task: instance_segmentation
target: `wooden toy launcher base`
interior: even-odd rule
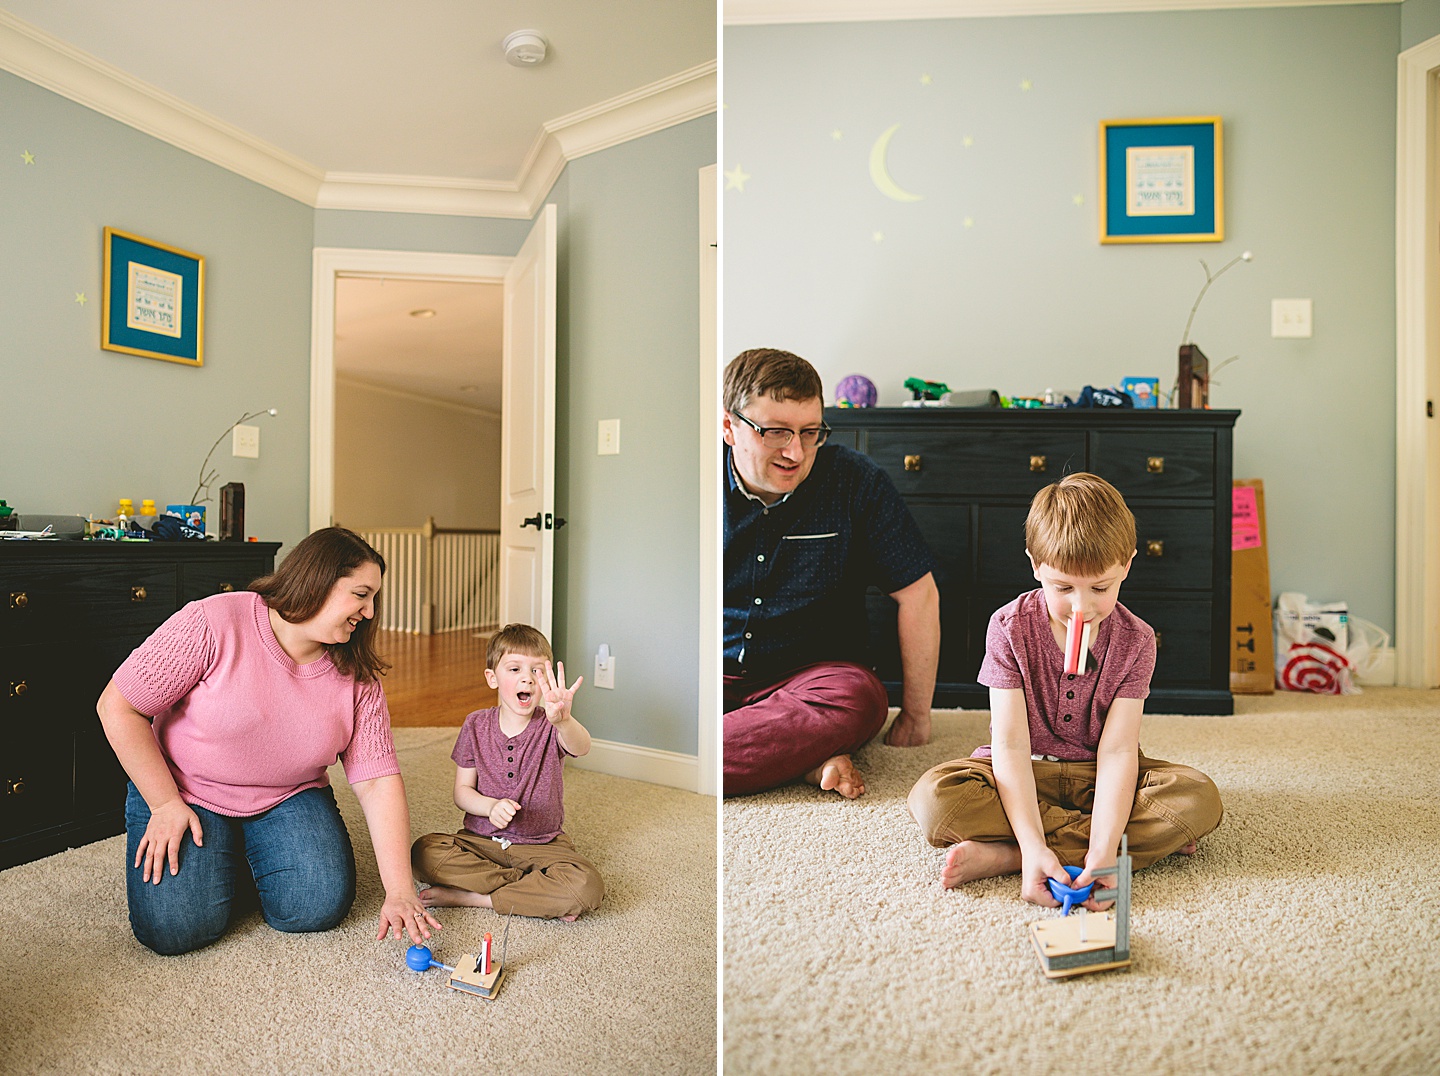
[[[479,974],[477,958],[474,954],[463,954],[454,966],[454,970],[447,984],[449,988],[478,996],[487,1000],[492,1000],[497,996],[503,981],[504,971],[499,962],[492,962],[492,968],[488,975]]]
[[[1129,925],[1131,886],[1131,858],[1128,853],[1128,840],[1123,834],[1116,866],[1093,872],[1096,878],[1114,876],[1115,888],[1101,891],[1097,886],[1095,897],[1115,900],[1111,910],[1089,914],[1082,908],[1076,914],[1036,921],[1030,925],[1029,932],[1047,978],[1058,979],[1129,966],[1132,962],[1130,955]]]

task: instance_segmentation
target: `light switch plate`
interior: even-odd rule
[[[260,430],[258,426],[238,425],[233,428],[232,445],[232,457],[258,459],[260,455]]]
[[[611,419],[609,420],[600,420],[598,424],[598,441],[597,454],[602,455],[620,454],[620,419]]]
[[[1272,303],[1272,338],[1310,338],[1312,334],[1312,299],[1274,299]]]

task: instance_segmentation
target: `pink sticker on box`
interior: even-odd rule
[[[1232,491],[1232,551],[1256,548],[1261,546],[1258,503],[1255,488],[1248,486],[1235,486]]]

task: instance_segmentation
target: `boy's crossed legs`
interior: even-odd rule
[[[412,868],[415,878],[432,886],[421,893],[421,901],[427,906],[467,906],[492,907],[497,913],[572,920],[599,907],[605,888],[596,867],[576,851],[569,838],[562,833],[546,844],[510,843],[506,849],[497,841],[465,831],[452,834],[432,833],[418,838],[411,847]]]
[[[979,879],[1018,872],[1021,868],[1021,853],[1000,800],[990,758],[962,758],[938,765],[921,776],[908,797],[909,810],[931,845],[948,848],[941,882],[948,888]],[[1197,840],[1217,828],[1224,813],[1217,787],[1207,776],[1191,767],[1148,758],[1140,755],[1135,801],[1125,829],[1134,869],[1140,869],[1172,853],[1193,854]],[[1096,772],[1096,763],[1032,761],[1045,841],[1064,865],[1082,866],[1088,851]]]

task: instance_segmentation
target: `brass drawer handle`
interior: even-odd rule
[[[9,695],[13,698],[25,696],[28,691],[28,686],[26,681],[22,680],[17,682],[15,681],[10,682],[9,689]]]
[[[131,586],[132,596],[131,600],[136,603],[146,601],[148,596],[145,586]]]
[[[24,609],[28,607],[29,600],[27,592],[11,592],[9,599],[10,607],[16,609]]]
[[[1147,557],[1162,557],[1164,553],[1164,540],[1151,539],[1146,541],[1146,549]]]
[[[1046,469],[1046,463],[1047,459],[1045,455],[1031,455],[1029,459],[1029,468],[1031,472],[1044,472]]]
[[[1163,456],[1149,456],[1147,460],[1146,468],[1148,473],[1155,474],[1160,474],[1164,472],[1165,466],[1165,461]]]
[[[905,472],[920,472],[922,469],[922,457],[918,454],[908,454],[904,456],[903,463]]]
[[[25,782],[23,777],[16,779],[6,779],[6,791],[7,795],[19,795],[24,793],[25,789]]]
[[[234,588],[234,584],[227,582],[219,584],[219,592],[226,593],[233,592]]]
[[[1157,651],[1161,649],[1163,645],[1163,634],[1157,630],[1155,633],[1155,640]]]

